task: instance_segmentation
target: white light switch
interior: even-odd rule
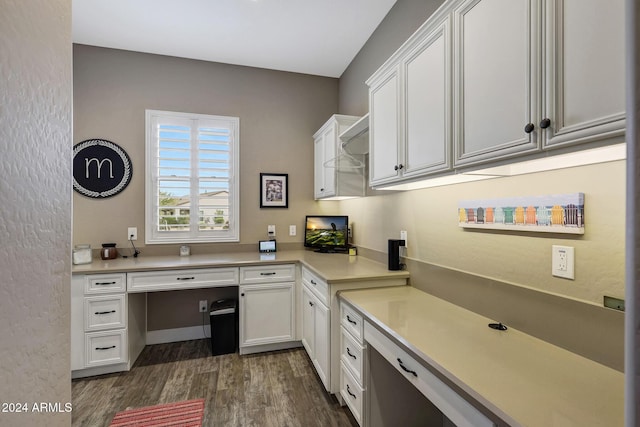
[[[268,233],[269,237],[275,237],[276,233],[276,230],[275,225],[268,225]]]
[[[553,276],[565,278],[573,280],[575,279],[574,247],[554,245],[552,247],[552,274]]]
[[[296,236],[297,232],[296,225],[290,225],[289,228],[289,235],[292,236]]]

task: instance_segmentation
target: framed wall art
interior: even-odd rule
[[[260,173],[260,208],[288,208],[288,174],[264,173]]]
[[[507,198],[460,201],[458,207],[458,218],[459,226],[465,228],[504,230],[574,234],[584,234],[585,226],[584,193],[514,197]]]
[[[91,139],[80,142],[73,147],[73,187],[75,191],[87,197],[100,199],[114,196],[123,191],[131,181],[132,173],[132,164],[128,155],[122,147],[110,141],[102,139]]]

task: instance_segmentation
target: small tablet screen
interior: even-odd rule
[[[264,253],[272,252],[276,252],[276,241],[274,240],[269,240],[265,241],[259,241],[259,252]]]

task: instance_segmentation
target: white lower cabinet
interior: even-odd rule
[[[74,373],[74,377],[114,372],[128,369],[129,355],[128,324],[128,300],[126,292],[126,273],[112,273],[108,274],[76,275],[72,276],[71,291],[71,368]],[[89,369],[97,367],[103,369],[98,371]]]
[[[295,281],[295,264],[285,266],[273,267],[245,267],[240,269],[241,284],[239,288],[239,325],[240,353],[245,354],[270,349],[263,346],[278,344],[287,344],[293,342],[296,338],[295,313],[295,282],[278,282],[284,278]]]
[[[363,416],[365,407],[364,399],[365,389],[365,378],[364,374],[366,349],[362,331],[363,327],[363,321],[362,317],[346,304],[343,302],[340,303],[341,321],[341,347],[340,394],[349,408],[359,425],[365,425]]]
[[[90,367],[126,363],[128,360],[127,329],[121,329],[113,331],[104,331],[85,334],[85,367]]]
[[[330,392],[331,382],[331,373],[330,366],[331,362],[330,341],[330,311],[328,307],[319,300],[313,292],[307,285],[303,285],[303,304],[302,329],[303,333],[302,342],[311,360],[318,375],[326,389]]]

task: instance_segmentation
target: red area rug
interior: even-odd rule
[[[111,422],[110,427],[166,427],[170,426],[191,427],[201,427],[204,410],[204,399],[196,399],[188,401],[158,405],[134,409],[130,409],[117,413]]]

